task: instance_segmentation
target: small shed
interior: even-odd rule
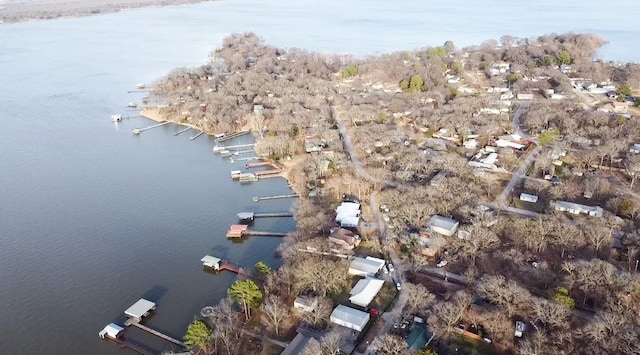
[[[124,312],[127,317],[134,318],[140,320],[145,316],[147,316],[151,311],[156,309],[156,304],[148,300],[141,298],[135,303],[124,311]]]
[[[534,203],[536,203],[537,202],[539,197],[536,195],[524,193],[521,193],[520,196],[520,200],[523,201]]]
[[[218,270],[220,266],[221,259],[209,255],[205,255],[201,260],[204,266],[212,268],[216,270]]]
[[[311,312],[314,311],[318,304],[318,300],[316,297],[304,296],[298,296],[294,301],[294,308],[297,309],[307,312]]]
[[[437,215],[434,215],[429,222],[429,226],[432,231],[446,236],[452,236],[456,232],[459,222],[452,218],[449,218]]]
[[[338,305],[331,314],[330,319],[331,322],[354,330],[359,331],[358,332],[363,330],[367,324],[370,318],[369,313],[365,312],[352,308],[342,305]]]
[[[123,331],[124,331],[124,328],[114,323],[110,323],[101,331],[99,333],[100,338],[104,339],[105,338],[109,338],[116,339],[121,336]]]

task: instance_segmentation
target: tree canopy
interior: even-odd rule
[[[249,279],[235,281],[229,289],[228,294],[229,298],[242,306],[246,319],[250,319],[250,310],[259,308],[263,296],[260,289],[253,280]]]
[[[185,343],[189,349],[207,350],[211,345],[211,335],[212,331],[205,323],[199,320],[195,320],[189,325],[186,333],[183,338]]]

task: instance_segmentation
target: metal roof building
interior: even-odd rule
[[[350,292],[351,297],[349,298],[350,302],[356,305],[363,307],[367,307],[378,293],[384,284],[384,280],[367,277],[366,278],[359,280]]]
[[[148,300],[141,298],[135,303],[124,311],[125,315],[129,317],[135,318],[139,320],[143,317],[149,314],[149,312],[156,309],[156,304]]]
[[[352,275],[365,276],[374,276],[384,266],[385,262],[384,260],[370,257],[365,258],[359,257],[355,257],[351,262],[349,268],[348,273]]]
[[[331,322],[357,331],[362,331],[368,322],[370,318],[369,313],[361,311],[342,305],[338,305],[331,314],[330,319]]]

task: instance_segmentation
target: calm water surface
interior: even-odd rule
[[[147,323],[178,338],[202,306],[219,301],[235,278],[229,273],[214,275],[203,271],[199,260],[205,253],[220,256],[247,267],[262,259],[274,267],[280,262],[274,253],[278,238],[253,238],[241,243],[228,242],[223,234],[237,212],[255,207],[264,211],[282,211],[290,208],[291,200],[252,203],[251,196],[290,192],[284,180],[273,179],[243,186],[229,180],[229,171],[236,168],[212,153],[213,142],[206,136],[190,142],[188,133],[175,137],[176,126],[164,126],[133,137],[130,129],[153,124],[137,117],[115,125],[108,118],[113,113],[131,114],[123,107],[129,101],[139,101],[143,93],[126,94],[139,82],[149,82],[177,66],[194,66],[206,62],[208,53],[230,32],[254,31],[274,45],[362,55],[442,44],[448,38],[461,47],[506,34],[532,36],[548,32],[595,32],[611,41],[598,55],[609,60],[639,60],[634,45],[640,31],[631,15],[640,13],[640,4],[631,1],[622,12],[619,6],[603,6],[601,1],[540,1],[529,3],[497,1],[367,1],[282,1],[232,0],[188,6],[134,10],[111,15],[0,26],[0,254],[0,353],[25,354],[122,354],[116,346],[99,340],[96,333],[108,322],[123,322],[122,311],[141,296],[157,301],[158,311]],[[258,220],[254,229],[288,231],[296,227],[290,219]],[[132,329],[132,337],[158,350],[170,349],[170,345]]]

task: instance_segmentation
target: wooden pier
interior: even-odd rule
[[[266,161],[262,162],[252,163],[249,163],[245,164],[245,169],[249,169],[251,168],[267,166],[272,166],[272,162]]]
[[[276,175],[281,173],[283,171],[280,169],[270,169],[268,170],[258,171],[254,172],[255,175],[259,177],[265,177],[271,175]]]
[[[134,128],[132,131],[132,133],[137,135],[145,131],[171,123],[170,121],[166,121],[158,124],[153,125],[148,127],[139,129],[140,128]]]
[[[252,147],[256,145],[253,143],[249,144],[244,144],[229,146],[224,146],[218,145],[214,146],[213,151],[214,153],[218,154],[223,151],[232,149],[245,148]]]
[[[191,129],[191,127],[187,127],[173,134],[176,136],[178,136],[178,135]]]
[[[254,196],[253,199],[254,202],[258,202],[264,200],[282,199],[287,198],[295,198],[300,197],[296,194],[287,194],[289,195],[284,195],[270,196],[262,197]]]
[[[200,131],[199,133],[195,135],[190,137],[189,140],[194,140],[196,139],[203,134],[204,134],[204,131]]]
[[[248,226],[240,224],[230,225],[230,228],[226,234],[227,238],[239,239],[248,236],[266,236],[283,237],[287,235],[287,233],[278,232],[262,231],[252,231],[248,230]]]
[[[136,318],[130,318],[125,322],[125,326],[134,326],[138,328],[148,332],[151,334],[180,346],[186,348],[186,345],[182,342],[169,336],[158,331],[148,327],[140,323],[140,321]]]
[[[224,135],[223,137],[217,138],[214,140],[217,142],[222,142],[236,138],[250,133],[250,131],[239,131],[241,132],[236,132]]]
[[[240,220],[246,220],[251,221],[255,219],[256,218],[262,218],[283,217],[293,217],[293,214],[289,212],[273,213],[264,213],[244,212],[239,212],[237,215]]]

